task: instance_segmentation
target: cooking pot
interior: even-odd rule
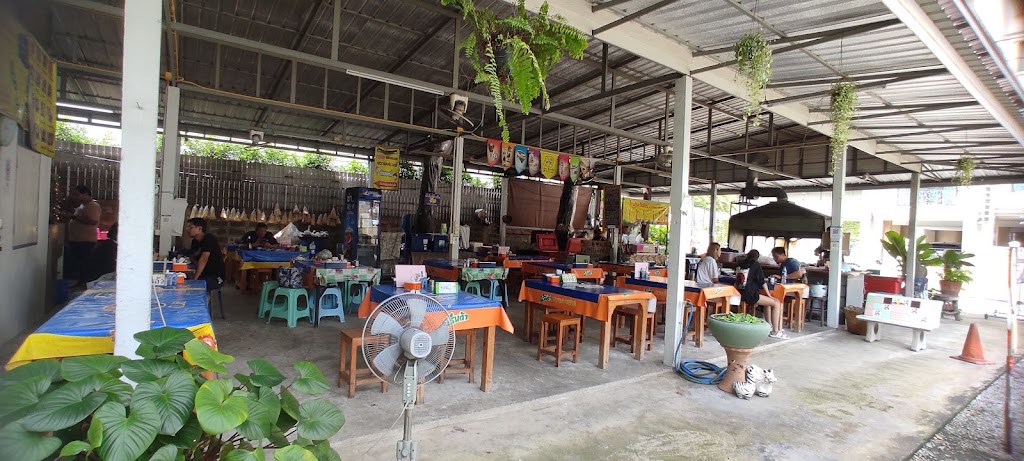
[[[809,296],[816,298],[827,297],[827,287],[822,284],[811,284],[810,289]]]

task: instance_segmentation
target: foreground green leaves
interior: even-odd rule
[[[293,391],[309,396],[322,393],[332,388],[320,369],[310,362],[294,363],[298,376],[290,382],[272,363],[261,358],[247,361],[251,374],[236,374],[234,379],[211,379],[210,372],[227,374],[227,367],[235,358],[214,350],[184,329],[162,328],[137,334],[141,359],[130,360],[105,354],[32,362],[0,376],[0,460],[35,461],[61,459],[117,461],[128,460],[175,461],[218,459],[233,461],[267,461],[263,447],[273,448],[274,461],[341,461],[328,440],[339,432],[346,421],[341,411],[326,399],[299,401]],[[136,382],[134,389],[125,379]]]

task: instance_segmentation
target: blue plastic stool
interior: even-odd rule
[[[481,287],[479,281],[472,281],[466,283],[464,291],[468,293],[474,294],[479,296],[483,296],[481,293]]]
[[[368,282],[362,281],[347,281],[346,284],[345,293],[344,293],[347,298],[345,305],[346,310],[354,304],[359,307],[366,295],[368,288]],[[353,295],[352,288],[358,288],[356,295]]]
[[[297,323],[297,319],[304,317],[308,319],[311,317],[309,297],[308,292],[302,288],[276,288],[274,296],[273,306],[269,313],[267,323],[269,324],[274,317],[286,319],[289,327],[295,327]],[[300,310],[298,306],[298,300],[301,296],[305,301],[305,306]],[[285,298],[284,304],[278,304],[278,298]]]
[[[334,287],[326,289],[318,301],[318,311],[317,322],[326,317],[337,316],[342,323],[345,323],[344,304],[344,297],[340,289]]]
[[[268,311],[269,313],[274,306],[274,291],[279,288],[279,282],[275,281],[267,281],[263,283],[260,296],[260,300],[258,310],[258,318],[264,318],[264,317]]]

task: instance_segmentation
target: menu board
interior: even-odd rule
[[[937,300],[921,299],[882,293],[869,293],[866,300],[864,316],[877,319],[889,323],[897,324],[913,328],[932,329],[939,327],[941,316],[942,302]]]
[[[604,217],[603,222],[605,226],[612,226],[621,227],[621,186],[617,185],[609,185],[604,187]]]

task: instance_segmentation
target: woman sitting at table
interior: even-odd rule
[[[771,295],[770,297],[765,275],[758,260],[760,256],[759,250],[750,250],[741,264],[740,269],[746,269],[747,273],[741,290],[741,300],[749,305],[763,307],[765,320],[771,325],[770,337],[781,339],[790,339],[782,329],[782,303]]]
[[[706,255],[700,260],[696,268],[695,280],[699,285],[704,284],[710,285],[719,281],[719,270],[717,260],[721,255],[721,247],[719,243],[712,242],[708,247]]]

